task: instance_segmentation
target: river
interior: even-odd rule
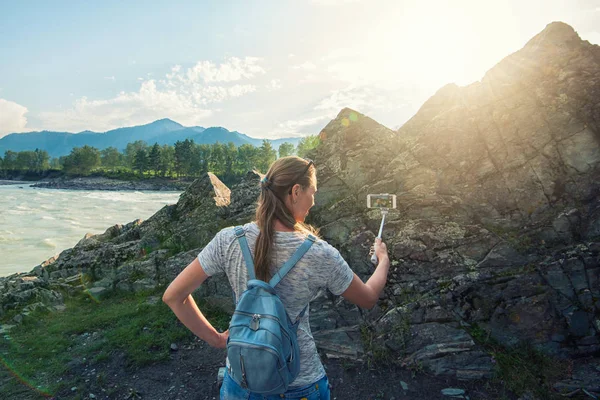
[[[151,216],[165,205],[174,204],[178,201],[181,192],[133,191],[94,191],[64,190],[33,188],[25,184],[0,186],[0,276],[6,276],[16,272],[27,272],[45,260],[76,244],[87,233],[97,234],[118,223],[125,224],[139,218],[146,219]]]

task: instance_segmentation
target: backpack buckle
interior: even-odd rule
[[[238,226],[239,227],[235,227],[234,231],[237,238],[241,238],[241,237],[245,236],[245,232],[243,228]]]
[[[316,237],[314,235],[310,234],[307,237],[307,239],[313,242],[313,243],[316,242]]]

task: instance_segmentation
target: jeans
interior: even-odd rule
[[[283,399],[292,400],[330,400],[330,393],[328,380],[326,376],[314,383],[301,387],[292,389],[283,394],[266,396],[259,394],[252,393],[238,385],[229,375],[226,370],[220,392],[220,400],[279,400]]]

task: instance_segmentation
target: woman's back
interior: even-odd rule
[[[267,282],[302,244],[307,234],[317,231],[303,222],[314,204],[314,197],[317,190],[316,168],[313,161],[293,156],[279,158],[273,163],[260,183],[261,190],[256,207],[256,222],[244,225],[246,239],[254,262],[256,278]],[[295,319],[321,289],[328,289],[335,295],[342,294],[345,299],[361,307],[370,308],[374,306],[385,285],[389,268],[389,259],[386,246],[377,238],[373,247],[379,261],[375,271],[366,284],[353,272],[338,251],[324,241],[318,239],[303,257],[275,288],[291,319]],[[237,297],[246,289],[248,273],[236,235],[232,226],[222,230],[176,278],[165,292],[163,299],[187,327],[199,337],[216,347],[223,348],[228,347],[229,331],[218,332],[202,314],[190,294],[210,276],[219,273],[225,273]],[[312,392],[324,399],[330,399],[326,375],[320,360],[310,330],[308,311],[300,321],[297,337],[300,350],[300,373],[286,390],[285,397],[292,399],[308,398],[307,391]],[[226,372],[220,398],[254,398],[252,393],[235,381]]]
[[[316,241],[310,249],[275,288],[293,322],[321,289],[327,289],[336,295],[343,293],[352,282],[353,272],[337,250],[321,239]],[[237,299],[246,288],[248,277],[247,269],[233,227],[224,229],[203,249],[199,256],[199,261],[207,275],[226,273]],[[309,309],[299,323],[298,342],[300,349],[300,373],[291,386],[301,386],[315,381],[322,377],[324,373],[310,329],[309,320]],[[271,276],[288,260],[304,240],[305,236],[297,232],[275,232],[271,260]],[[244,225],[249,246],[253,255],[256,239],[260,231],[254,222]]]

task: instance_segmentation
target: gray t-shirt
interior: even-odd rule
[[[347,290],[353,279],[354,273],[338,251],[325,241],[318,239],[310,249],[280,282],[275,288],[292,321],[294,322],[304,308],[318,293],[320,289],[327,289],[337,296]],[[206,274],[210,276],[225,272],[238,300],[246,287],[248,276],[247,270],[233,226],[220,231],[198,256],[199,262]],[[295,387],[307,385],[319,380],[325,375],[310,328],[309,319],[309,307],[300,322],[298,332],[298,341],[300,352],[300,373],[290,386]],[[292,255],[305,240],[305,236],[297,232],[276,232],[274,238],[274,251],[272,251],[271,274],[275,273]],[[243,226],[253,258],[255,242],[259,232],[257,225],[253,222]]]

